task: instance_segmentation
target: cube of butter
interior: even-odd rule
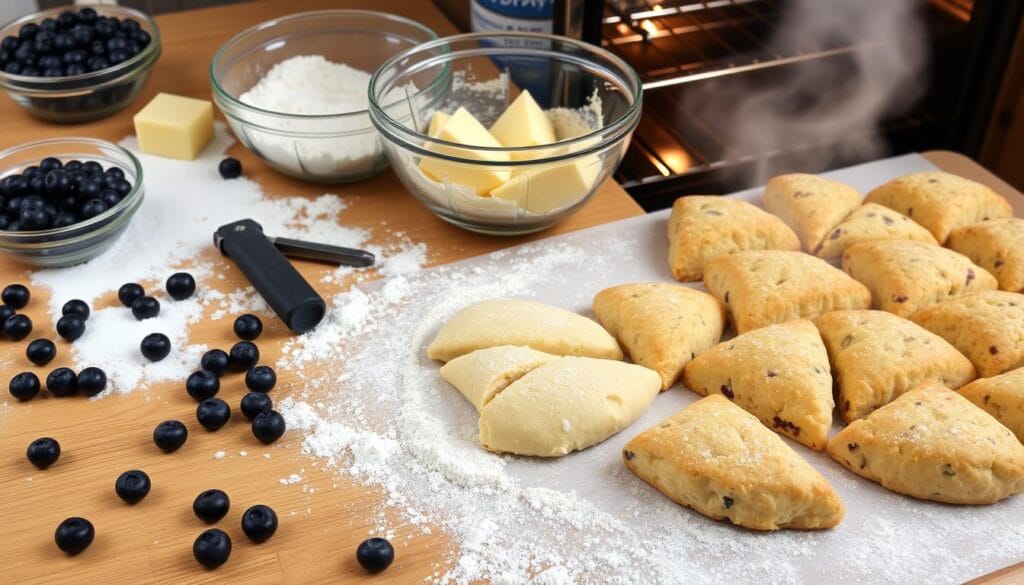
[[[489,194],[495,198],[515,201],[517,206],[535,214],[542,214],[575,203],[586,195],[592,187],[601,169],[600,156],[591,155],[577,161],[552,164],[518,173],[506,183],[492,190]]]
[[[195,159],[205,146],[213,139],[213,107],[210,101],[164,93],[159,93],[140,111],[133,117],[140,150],[147,153],[173,158],[190,160]]]
[[[460,107],[441,128],[437,138],[467,146],[461,147],[433,144],[427,145],[427,149],[441,154],[483,162],[505,162],[510,160],[508,153],[500,151],[482,151],[471,147],[482,146],[498,148],[503,146],[464,108]],[[462,163],[424,156],[421,161],[419,167],[429,178],[439,182],[447,182],[472,187],[477,194],[483,195],[509,180],[512,172],[495,168],[488,168],[472,163]]]
[[[528,90],[523,90],[519,95],[506,109],[491,127],[490,132],[504,147],[530,147],[554,143],[557,139],[552,122],[532,97]],[[520,160],[536,157],[531,153],[512,153],[512,159]]]
[[[431,137],[438,137],[438,136],[445,125],[452,116],[442,111],[438,110],[433,115],[430,121],[427,134]]]

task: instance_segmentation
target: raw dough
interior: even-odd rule
[[[511,346],[507,345],[477,350],[453,359],[440,368],[439,372],[444,379],[461,392],[470,403],[479,411],[510,384],[531,370],[559,357],[522,346]]]

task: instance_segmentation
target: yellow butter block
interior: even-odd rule
[[[441,154],[483,162],[503,162],[511,160],[508,153],[499,151],[484,151],[471,147],[478,146],[501,148],[501,144],[489,133],[487,129],[464,108],[460,107],[441,128],[437,138],[466,146],[462,147],[430,144],[427,149]],[[439,182],[448,182],[472,187],[477,194],[484,194],[511,179],[511,172],[494,168],[482,168],[478,165],[461,163],[424,156],[419,165],[420,169],[430,178]]]
[[[190,160],[195,159],[205,146],[213,139],[213,107],[210,101],[186,97],[165,93],[159,93],[141,110],[133,117],[140,150],[147,153],[173,158]]]
[[[427,134],[431,137],[438,137],[438,136],[445,125],[452,116],[439,110],[433,114],[433,115],[430,121]]]
[[[518,207],[537,214],[543,214],[579,201],[589,192],[601,170],[600,158],[594,154],[578,161],[547,165],[519,172],[506,183],[490,191],[490,197],[514,201]]]
[[[530,147],[554,143],[557,139],[552,122],[532,97],[528,90],[523,90],[519,95],[507,108],[491,127],[490,132],[504,147]],[[536,157],[529,153],[514,153],[511,158],[518,160]]]

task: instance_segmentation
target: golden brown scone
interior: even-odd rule
[[[1024,366],[1024,295],[1002,291],[984,291],[959,296],[917,312],[911,317],[913,321],[942,337],[973,362],[979,377],[991,377]]]
[[[780,249],[785,250],[800,250],[800,242],[795,233],[782,220],[745,201],[716,196],[688,196],[679,198],[674,202],[668,224],[669,240],[669,264],[675,279],[682,281],[698,281],[702,280],[704,265],[712,258],[742,250]]]
[[[1024,368],[1018,368],[1007,373],[992,377],[979,379],[959,389],[960,394],[993,416],[1014,433],[1018,439],[1024,442]]]
[[[853,422],[830,440],[828,446],[829,455],[848,469],[893,491],[922,499],[957,504],[988,504],[1024,491],[1024,447],[1010,431],[991,416],[955,392],[930,381],[915,388],[863,419]]]
[[[859,243],[884,240],[913,240],[933,244],[938,244],[929,231],[904,215],[893,210],[873,203],[865,203],[827,234],[814,251],[815,255],[826,260],[837,260],[849,246]]]
[[[757,417],[768,427],[817,451],[825,448],[832,421],[833,399],[829,362],[825,347],[814,324],[807,320],[800,319],[767,326],[738,336],[700,354],[686,366],[683,380],[688,388],[702,395],[721,394]]]
[[[680,285],[661,283],[638,283],[615,286],[601,291],[594,297],[593,310],[599,321],[624,347],[634,362],[658,372],[662,380],[661,390],[669,388],[678,378],[686,364],[695,356],[717,343],[721,337],[725,322],[725,310],[714,297],[698,290]]]
[[[1016,218],[1001,218],[964,226],[953,230],[945,243],[948,247],[968,257],[976,264],[984,268],[994,275],[998,281],[1000,290],[1019,292],[1024,292],[1024,219]]]
[[[841,222],[862,203],[863,196],[854,188],[843,183],[814,175],[797,173],[777,176],[768,181],[765,187],[763,202],[768,211],[778,216],[791,226],[799,237],[806,251],[813,251],[828,232]]]
[[[845,271],[871,291],[874,307],[906,318],[918,310],[949,298],[970,292],[997,289],[998,283],[993,276],[961,254],[938,246],[920,242],[891,240],[862,243],[851,246],[843,253],[842,266]]]
[[[828,312],[818,320],[818,327],[826,345],[839,392],[840,411],[845,421],[850,422],[864,417],[924,381],[935,380],[950,388],[958,388],[976,378],[975,369],[968,359],[942,338],[912,322],[883,311],[866,310]]]
[[[842,502],[827,480],[753,416],[720,395],[712,395],[696,402],[669,418],[637,435],[623,449],[624,464],[635,474],[673,500],[713,519],[727,519],[735,524],[757,530],[830,528],[840,523],[844,513]]]
[[[870,308],[871,296],[867,288],[825,261],[800,252],[780,251],[744,251],[717,258],[707,264],[704,283],[708,290],[726,306],[735,329],[741,333],[775,323],[779,323],[798,318],[816,319],[821,315],[832,310]]]
[[[866,200],[895,210],[906,215],[929,230],[939,243],[944,243],[952,230],[958,227],[989,220],[1012,216],[1012,208],[1005,199],[987,186],[956,175],[938,171],[928,171],[903,176],[889,181],[871,191]]]

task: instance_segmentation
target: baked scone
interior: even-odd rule
[[[675,199],[668,224],[669,250],[669,264],[675,279],[682,281],[701,281],[704,267],[711,258],[742,250],[758,250],[767,249],[800,250],[800,242],[793,230],[780,219],[745,201],[716,196],[688,196]]]
[[[694,357],[720,341],[725,322],[725,312],[720,303],[711,295],[682,285],[659,283],[637,283],[616,286],[601,291],[594,297],[593,308],[599,322],[620,341],[634,362],[658,372],[662,380],[661,389],[665,390],[675,383],[687,363]]]
[[[832,382],[827,352],[815,325],[807,320],[799,319],[767,326],[738,336],[700,354],[686,366],[683,379],[685,386],[702,395],[721,394],[755,416],[768,427],[815,450],[824,450],[832,420],[833,401]]]
[[[921,242],[900,240],[860,243],[847,248],[842,257],[842,268],[871,291],[874,307],[906,318],[918,310],[949,298],[969,292],[997,289],[998,283],[993,276],[961,254],[938,246]]]
[[[830,528],[840,523],[844,514],[843,503],[827,480],[753,416],[720,395],[712,395],[695,402],[678,413],[639,434],[626,444],[623,451],[624,463],[632,472],[676,502],[713,519],[727,519],[737,525],[757,530],[776,530],[781,528],[812,529]]]
[[[726,306],[735,330],[740,333],[768,325],[798,318],[816,319],[823,314],[833,310],[870,308],[871,296],[867,288],[825,261],[800,252],[782,251],[743,251],[714,259],[706,266],[704,283],[710,292]]]
[[[975,369],[970,361],[944,339],[910,321],[883,311],[871,310],[851,310],[827,313],[820,318],[817,324],[827,348],[839,394],[840,412],[846,422],[850,422],[864,417],[924,381],[935,380],[950,388],[958,388],[975,379]]]
[[[645,412],[660,390],[661,380],[657,373],[641,366],[618,361],[579,357],[566,357],[545,363],[527,373],[500,392],[481,410],[479,422],[479,438],[481,446],[492,451],[544,457],[556,457],[600,443],[629,425]]]
[[[973,403],[987,412],[1012,431],[1020,441],[1024,442],[1024,368],[1018,368],[1007,373],[992,377],[979,379],[959,389],[959,393]]]
[[[972,262],[987,270],[996,277],[1001,290],[1017,292],[1024,292],[1024,219],[1016,218],[1001,218],[960,227],[951,232],[946,242],[948,247],[970,258]]]
[[[763,202],[766,209],[779,217],[792,227],[801,240],[804,250],[809,252],[815,249],[829,231],[841,222],[862,203],[863,196],[851,186],[815,175],[795,173],[777,176],[768,181],[765,187]]]
[[[560,308],[533,301],[518,299],[485,300],[466,307],[452,316],[441,328],[427,349],[428,358],[446,361],[482,348],[504,345],[518,345],[561,356],[583,356],[610,359],[622,359],[623,355],[615,339],[598,324],[587,318]]]
[[[953,229],[983,221],[1012,216],[1012,208],[1005,199],[987,186],[959,176],[939,171],[926,171],[899,177],[883,184],[870,191],[865,201],[883,205],[906,215],[929,230],[939,243],[944,243]]]
[[[884,240],[912,240],[937,245],[937,242],[929,231],[906,216],[895,211],[874,203],[865,203],[827,234],[814,250],[814,255],[827,260],[837,260],[849,246],[859,243]]]
[[[828,452],[832,458],[858,475],[881,484],[884,488],[921,499],[957,504],[988,504],[1024,491],[1024,447],[1010,431],[991,416],[955,392],[933,382],[928,382],[913,389],[866,417],[850,424],[829,441]]]
[[[446,381],[460,391],[469,402],[479,411],[510,384],[532,370],[559,357],[522,346],[505,345],[477,350],[453,359],[440,368],[439,372]]]
[[[1024,366],[1024,295],[1002,291],[983,291],[955,297],[917,312],[910,318],[915,322],[942,337],[954,346],[974,364],[979,377],[988,378]]]

